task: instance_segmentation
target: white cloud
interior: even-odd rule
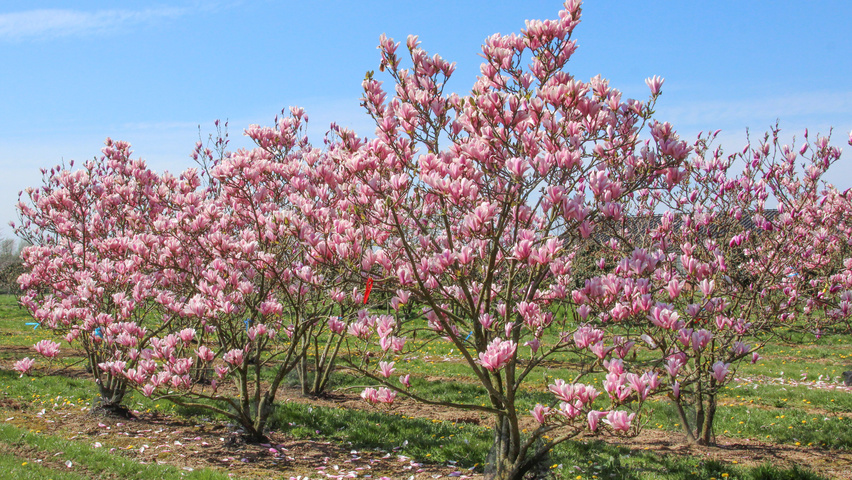
[[[175,18],[189,13],[188,9],[163,7],[143,10],[99,10],[90,12],[77,10],[55,9],[42,9],[0,14],[0,40],[14,41],[107,33],[165,18]]]

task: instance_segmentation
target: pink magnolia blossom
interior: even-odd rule
[[[531,349],[532,354],[535,354],[537,352],[541,345],[541,343],[540,339],[536,337],[529,341],[525,342],[524,346],[529,346]]]
[[[600,359],[604,359],[615,347],[605,347],[604,341],[599,341],[588,348],[594,355]]]
[[[28,357],[18,361],[14,363],[13,369],[19,372],[22,376],[30,372],[34,365],[34,360]]]
[[[746,354],[750,351],[750,346],[741,341],[736,341],[732,348],[732,352],[735,356],[740,357]]]
[[[405,386],[407,388],[411,388],[410,379],[410,374],[407,374],[399,377],[401,378],[399,378],[401,384]]]
[[[337,317],[333,316],[328,318],[328,324],[331,331],[336,334],[342,334],[346,328],[346,324]]]
[[[49,340],[41,340],[33,346],[36,352],[43,356],[47,358],[53,358],[57,356],[59,352],[59,348],[60,344]]]
[[[609,373],[614,373],[612,374],[620,375],[624,374],[624,364],[623,360],[619,359],[612,359],[610,360],[604,360],[603,364]]]
[[[599,421],[603,418],[608,415],[609,412],[605,411],[592,410],[587,413],[587,421],[590,431],[594,432],[598,430]]]
[[[397,393],[392,390],[383,387],[381,387],[377,390],[371,387],[367,387],[360,395],[363,399],[371,403],[384,403],[391,404],[394,400]]]
[[[671,308],[671,306],[664,304],[658,304],[652,308],[649,317],[653,324],[664,329],[673,330],[677,328],[683,323],[679,321],[679,314]]]
[[[540,404],[536,404],[536,405],[532,411],[531,409],[531,413],[534,419],[540,424],[544,424],[546,420],[546,417],[549,412],[549,408]]]
[[[379,364],[379,370],[382,376],[389,378],[393,374],[395,370],[394,365],[395,362],[389,362],[381,361]]]
[[[713,292],[715,288],[715,281],[705,278],[699,284],[699,288],[702,293],[705,297],[709,297]]]
[[[242,366],[244,362],[244,349],[232,349],[223,355],[223,360],[227,363],[233,365],[237,367]]]
[[[195,337],[196,333],[194,329],[190,328],[187,328],[180,331],[178,335],[185,345],[188,345]]]
[[[635,413],[628,413],[624,411],[610,411],[606,416],[605,423],[609,424],[613,429],[615,431],[621,431],[625,432],[629,431],[632,422],[635,416]]]
[[[479,316],[479,322],[483,327],[487,329],[491,327],[495,320],[495,319],[492,315],[485,313],[484,313]]]
[[[729,363],[725,363],[721,361],[717,361],[717,362],[713,364],[712,369],[713,371],[711,375],[717,382],[722,383],[727,375],[729,371],[730,365]]]
[[[706,329],[701,329],[692,333],[692,347],[696,352],[704,349],[709,343],[713,339],[714,335]]]
[[[275,331],[269,328],[266,324],[259,323],[248,328],[247,332],[248,340],[255,341],[257,337],[261,337],[266,336],[270,338],[274,338]],[[285,329],[286,334],[287,329]]]
[[[668,374],[672,377],[677,377],[680,370],[686,363],[686,355],[682,353],[678,354],[675,354],[668,357],[665,368]]]
[[[678,297],[685,284],[685,281],[679,281],[676,279],[671,279],[668,284],[664,287],[666,292],[668,293],[670,299],[674,300]]]
[[[483,367],[492,372],[501,368],[510,362],[516,350],[516,344],[509,340],[502,340],[496,337],[488,346],[485,352],[479,353],[479,362]]]
[[[603,331],[594,328],[590,326],[580,326],[574,334],[574,341],[578,348],[586,348],[602,340],[604,334]]]
[[[646,85],[650,88],[652,95],[656,96],[660,94],[662,86],[664,82],[663,78],[655,75],[655,76],[647,78],[645,81]]]
[[[203,362],[211,362],[215,358],[215,354],[212,350],[207,347],[202,345],[196,351],[198,358]]]

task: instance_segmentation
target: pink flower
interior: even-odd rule
[[[210,362],[215,358],[215,354],[212,350],[205,346],[200,346],[196,351],[198,358],[203,362]]]
[[[360,395],[363,399],[371,403],[386,403],[391,404],[394,400],[397,393],[384,387],[381,387],[377,390],[368,386]]]
[[[597,430],[600,419],[607,415],[609,413],[605,411],[590,410],[587,415],[587,418],[589,429],[593,432]]]
[[[709,297],[715,289],[715,281],[704,278],[699,284],[699,288],[702,293],[705,297]]]
[[[516,350],[516,344],[508,340],[504,341],[499,338],[495,338],[488,346],[485,352],[479,353],[479,362],[483,367],[492,372],[501,368],[510,362]]]
[[[180,331],[179,334],[180,339],[187,345],[195,338],[196,333],[194,329],[190,328],[187,328]]]
[[[648,386],[651,391],[655,390],[659,387],[660,383],[657,373],[653,371],[650,371],[643,374],[642,377],[645,382]]]
[[[396,396],[396,392],[392,390],[388,389],[384,387],[379,387],[377,395],[377,402],[382,403],[392,404]]]
[[[629,382],[632,389],[638,393],[640,400],[644,401],[649,393],[650,389],[646,382],[647,378],[638,375],[633,373],[628,373],[626,377],[627,381]]]
[[[407,338],[392,337],[391,342],[391,348],[394,353],[400,353],[403,349]]]
[[[540,347],[541,343],[539,338],[533,338],[532,340],[525,342],[524,346],[528,346],[531,348],[532,354],[536,353]]]
[[[665,367],[667,372],[672,377],[676,377],[681,369],[686,363],[686,355],[682,353],[669,356]]]
[[[628,414],[624,411],[610,411],[606,416],[605,422],[611,426],[616,431],[623,431],[625,432],[629,430],[633,419],[635,417],[635,413]]]
[[[531,412],[534,418],[539,424],[545,424],[546,417],[549,412],[549,408],[538,403]]]
[[[582,404],[587,404],[593,402],[600,393],[592,386],[579,383],[573,384],[566,383],[561,379],[557,379],[554,383],[548,386],[549,391],[555,395],[559,399],[565,402],[573,403],[578,401]]]
[[[599,341],[589,347],[590,351],[596,356],[600,359],[604,359],[610,352],[614,347],[605,347],[604,341]]]
[[[655,96],[659,95],[661,91],[661,87],[664,82],[664,79],[656,75],[653,77],[647,78],[645,81],[646,85],[650,88],[652,95]]]
[[[712,367],[713,372],[711,375],[717,382],[722,383],[729,371],[730,364],[721,361],[717,361]]]
[[[693,329],[683,328],[678,331],[678,339],[685,349],[690,346],[692,339]]]
[[[244,362],[244,351],[241,349],[232,349],[224,355],[223,359],[225,362],[235,366],[241,366]]]
[[[750,346],[740,341],[734,343],[732,350],[734,354],[739,357],[745,355],[750,350]]]
[[[60,344],[49,340],[42,340],[33,346],[36,352],[47,358],[53,358],[57,356],[59,352],[59,348]]]
[[[667,329],[672,330],[678,327],[681,322],[678,323],[679,315],[676,311],[672,310],[670,306],[665,304],[657,304],[652,308],[649,316],[648,317],[652,322],[656,326]]]
[[[34,360],[28,357],[18,361],[14,363],[13,369],[21,373],[21,377],[22,376],[29,373],[32,368],[34,364]]]
[[[583,326],[578,328],[574,335],[574,341],[578,348],[585,348],[602,340],[603,336],[603,331],[594,328],[590,326]]]
[[[348,329],[348,333],[360,339],[365,340],[370,337],[371,331],[369,325],[365,319],[359,319],[358,321],[350,324]]]
[[[142,392],[142,394],[146,397],[150,397],[153,393],[156,387],[152,384],[147,384],[143,387]]]
[[[272,332],[264,323],[258,323],[260,324],[254,325],[247,330],[247,335],[250,340],[254,341],[258,336],[269,335],[271,339],[273,335],[269,333]]]
[[[328,321],[329,327],[333,333],[338,334],[342,334],[346,328],[346,324],[337,317],[330,317]]]
[[[752,355],[752,358],[751,363],[754,364],[761,358],[759,354],[756,352],[755,351]]]
[[[394,366],[395,362],[389,362],[381,361],[379,365],[380,374],[386,378],[388,378],[393,374],[395,370]]]
[[[529,164],[525,159],[514,157],[506,160],[505,165],[508,172],[514,177],[518,180],[523,180],[527,169],[529,168]]]
[[[612,373],[616,375],[620,375],[624,373],[624,365],[622,359],[613,359],[608,361],[604,360],[604,366],[608,371],[608,372]]]
[[[692,348],[697,352],[705,348],[713,338],[713,334],[705,329],[701,329],[692,333]]]
[[[681,291],[685,284],[685,281],[680,281],[680,282],[676,279],[672,279],[665,287],[666,292],[669,294],[669,298],[673,300],[679,296]]]
[[[400,377],[399,379],[401,384],[405,386],[407,388],[411,388],[410,379],[410,374],[406,374],[406,375]]]
[[[479,321],[482,326],[486,329],[490,328],[494,321],[495,320],[493,316],[489,314],[485,313],[484,313],[479,316]]]

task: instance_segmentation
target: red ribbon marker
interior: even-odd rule
[[[366,285],[365,293],[363,303],[367,304],[368,300],[372,287],[373,283],[373,279],[372,278],[368,278]]]

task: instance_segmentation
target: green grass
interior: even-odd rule
[[[0,424],[0,445],[4,450],[17,447],[25,452],[18,456],[4,455],[0,458],[0,471],[13,471],[17,474],[5,478],[59,478],[63,479],[92,478],[96,477],[147,480],[154,478],[161,479],[189,479],[206,480],[227,479],[229,475],[206,469],[194,470],[190,472],[166,465],[152,464],[142,464],[124,456],[91,447],[86,443],[66,440],[56,436],[39,434],[28,432],[7,424]],[[50,458],[50,466],[40,464],[35,460],[39,457]],[[71,467],[66,466],[65,462],[71,462]],[[4,464],[9,470],[3,469]]]
[[[366,411],[312,406],[288,401],[280,406],[273,416],[273,428],[300,438],[325,438],[351,445],[356,448],[379,449],[389,450],[396,448],[399,453],[424,461],[439,462],[457,461],[461,466],[470,467],[482,463],[493,441],[489,430],[472,424],[440,421],[389,414],[378,411]]]

